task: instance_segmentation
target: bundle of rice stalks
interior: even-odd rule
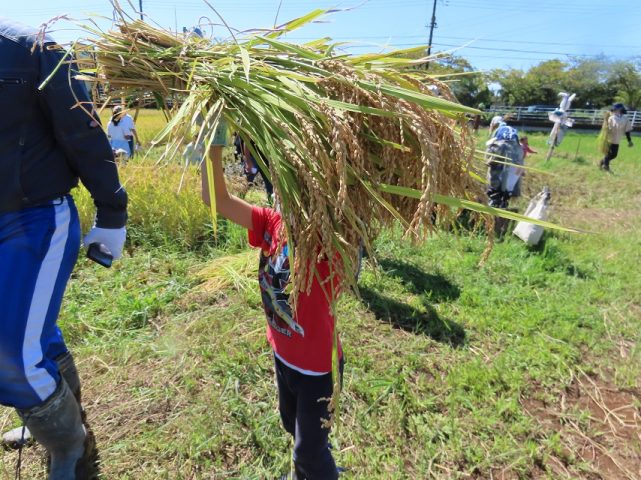
[[[123,13],[117,30],[106,32],[89,29],[93,35],[83,47],[95,51],[99,75],[115,95],[151,92],[160,99],[172,98],[177,105],[158,141],[167,142],[167,152],[171,157],[182,144],[195,139],[210,144],[218,123],[224,119],[231,129],[253,142],[252,150],[262,167],[268,170],[281,208],[297,275],[293,280],[293,294],[308,290],[313,276],[310,271],[319,258],[342,258],[333,264],[333,273],[352,284],[361,242],[371,252],[371,243],[381,228],[397,220],[403,224],[409,236],[419,238],[453,217],[450,199],[476,200],[482,197],[482,183],[472,169],[473,140],[464,127],[464,113],[475,111],[431,93],[429,86],[437,83],[446,98],[450,95],[448,87],[415,68],[426,60],[404,59],[401,52],[355,56],[340,56],[326,38],[299,46],[280,40],[281,36],[326,14],[320,9],[269,32],[252,34],[243,39],[215,44],[205,39],[175,35],[138,20],[127,21]]]
[[[608,124],[609,119],[613,112],[607,111],[604,115],[602,127],[597,138],[597,147],[600,153],[604,155],[607,155],[609,147],[608,134],[609,133]]]

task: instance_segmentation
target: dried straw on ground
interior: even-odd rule
[[[282,211],[294,263],[293,293],[308,290],[317,258],[342,259],[332,264],[332,271],[349,284],[353,284],[360,243],[369,248],[381,227],[400,221],[409,235],[418,238],[452,218],[451,198],[478,200],[482,186],[472,169],[473,141],[464,127],[464,113],[473,111],[452,101],[432,95],[427,85],[435,84],[451,99],[447,86],[426,76],[418,67],[424,60],[403,59],[404,51],[381,55],[343,56],[325,39],[298,46],[281,40],[282,35],[325,14],[321,9],[272,31],[252,34],[240,41],[213,43],[204,39],[179,36],[138,21],[126,21],[124,15],[117,30],[106,32],[94,31],[88,45],[96,52],[100,76],[113,94],[153,92],[158,99],[172,98],[176,104],[169,124],[159,140],[166,141],[169,155],[194,137],[209,144],[221,118],[244,138],[253,140],[259,162],[268,167]]]

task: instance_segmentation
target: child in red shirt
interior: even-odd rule
[[[523,168],[514,167],[518,175],[518,179],[512,190],[511,197],[514,198],[521,196],[521,186],[522,180],[525,175],[525,172]],[[538,152],[530,148],[527,136],[522,136],[519,140],[520,146],[523,152],[522,164],[526,163],[525,162],[526,156],[530,153],[536,154]]]
[[[534,154],[539,153],[538,152],[530,148],[528,141],[528,137],[523,135],[520,139],[520,144],[523,151],[523,159],[524,161],[527,155],[527,154],[532,153]]]
[[[280,237],[283,231],[281,214],[274,209],[255,207],[227,192],[222,165],[222,145],[213,145],[210,151],[210,164],[204,168],[213,168],[217,212],[231,221],[248,229],[249,244],[260,249],[259,268],[259,282],[264,310],[267,318],[267,338],[274,352],[280,414],[284,428],[294,437],[294,479],[321,480],[332,480],[338,478],[337,468],[331,453],[328,440],[329,429],[322,426],[322,420],[329,420],[328,401],[333,392],[332,365],[332,351],[335,322],[321,282],[329,276],[329,263],[321,260],[316,266],[319,278],[314,279],[309,293],[299,293],[295,311],[291,308],[286,290],[290,275],[288,246]],[[206,170],[203,168],[202,179],[203,184],[202,193],[204,203],[210,204]],[[342,375],[342,352],[339,345],[340,370]],[[333,285],[326,284],[325,289],[332,289]]]

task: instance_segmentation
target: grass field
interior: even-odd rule
[[[530,134],[530,145],[542,152],[527,161],[547,173],[528,172],[521,207],[546,184],[552,190],[552,220],[591,232],[583,234],[547,233],[540,247],[529,248],[511,235],[496,244],[487,263],[479,264],[486,240],[480,235],[439,234],[420,246],[403,241],[399,231],[386,231],[375,246],[380,266],[367,265],[360,281],[362,298],[346,297],[341,301],[339,322],[347,360],[340,427],[333,436],[336,458],[350,479],[641,479],[641,276],[638,269],[641,262],[641,142],[631,150],[623,146],[610,176],[597,170],[596,136],[571,133],[550,162],[544,162],[545,136]],[[182,194],[175,193],[182,170],[168,167],[160,171],[149,161],[135,160],[121,170],[131,196],[130,239],[126,257],[109,271],[81,259],[68,289],[60,323],[79,364],[89,418],[98,436],[105,479],[272,479],[289,469],[291,443],[279,424],[271,358],[253,265],[257,252],[248,252],[244,232],[220,219],[218,238],[214,240],[206,209],[199,203],[197,171],[188,170]],[[23,454],[23,478],[41,478],[45,467],[41,449],[31,447]],[[0,479],[13,479],[18,455],[5,451],[0,462]],[[160,121],[145,111],[137,127],[149,139]],[[90,220],[90,205],[86,193],[77,192],[85,226]],[[1,409],[0,428],[18,424],[9,409]],[[217,274],[203,277],[199,272],[214,262]],[[263,192],[251,191],[247,198],[261,202]]]

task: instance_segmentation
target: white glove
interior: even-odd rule
[[[122,251],[126,237],[126,227],[112,229],[93,227],[85,237],[83,242],[86,248],[93,243],[103,244],[110,252],[114,260],[119,259],[122,255]]]

